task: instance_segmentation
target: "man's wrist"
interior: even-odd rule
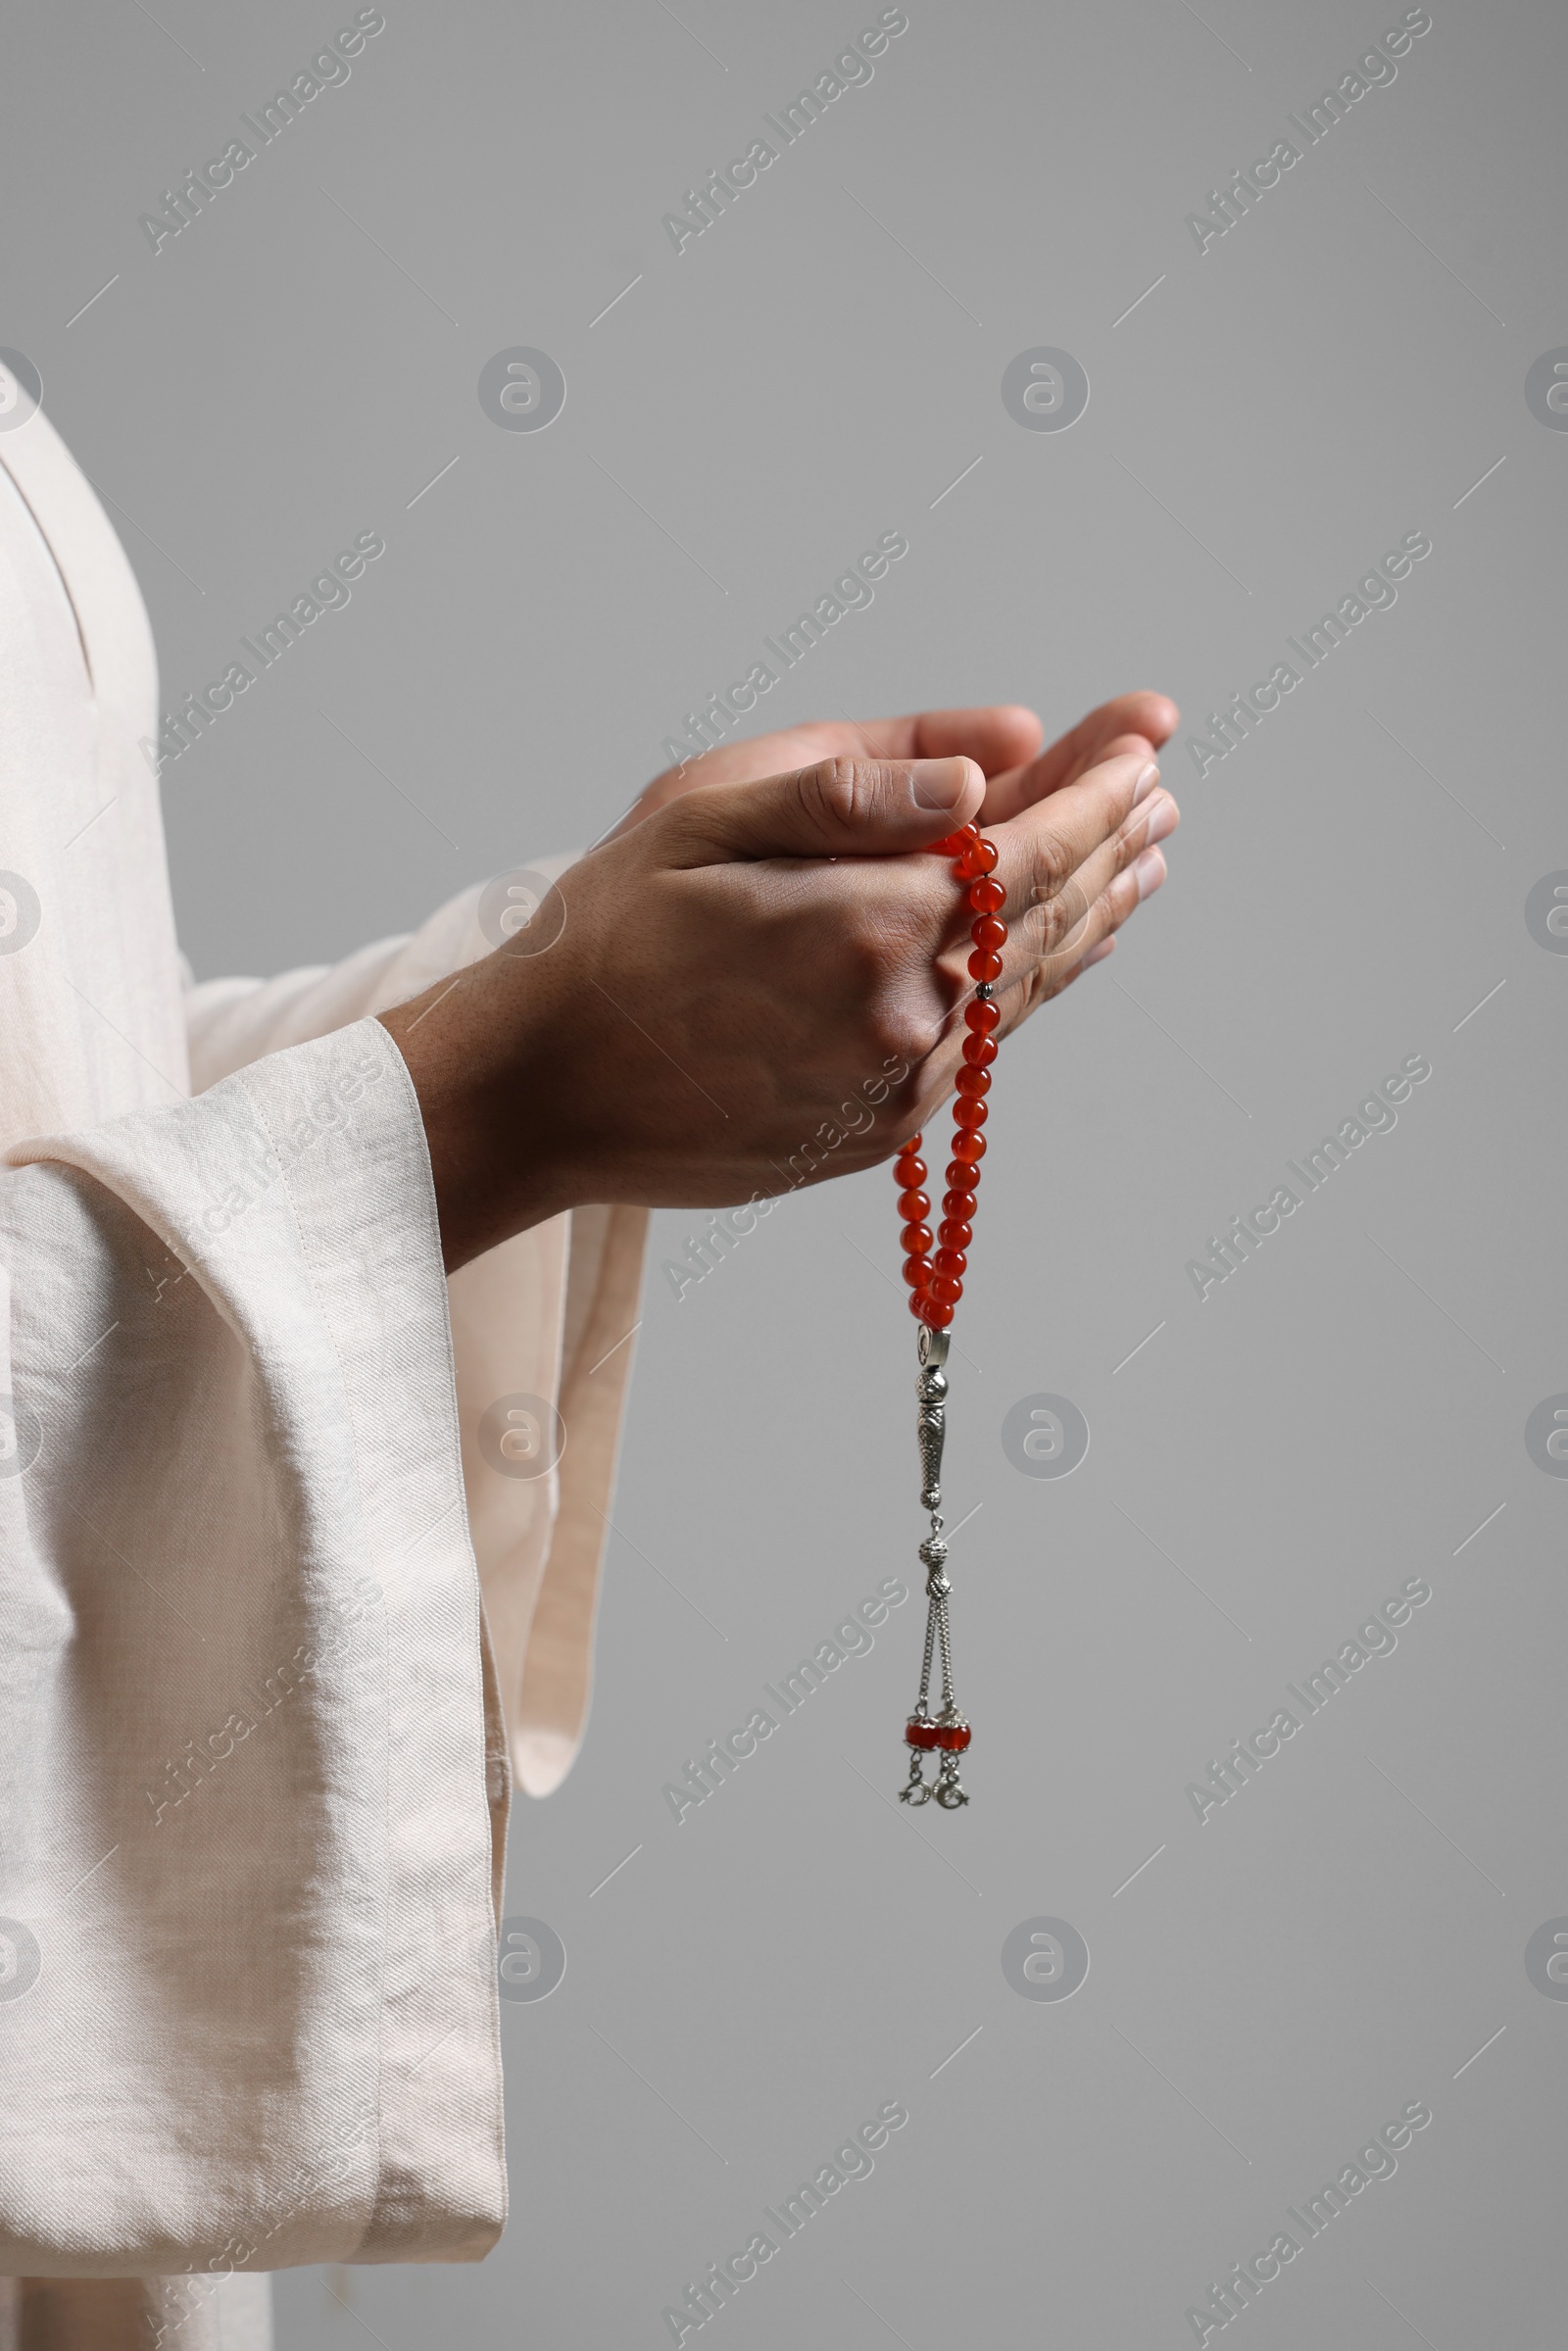
[[[551,1148],[555,1127],[542,1055],[518,1053],[518,1036],[536,1039],[548,1019],[542,997],[524,960],[499,953],[379,1016],[408,1067],[423,1122],[438,1211],[446,1270],[451,1273],[507,1239],[573,1204],[572,1190],[560,1153]]]

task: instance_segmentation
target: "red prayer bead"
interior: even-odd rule
[[[969,1746],[973,1735],[968,1724],[943,1724],[935,1726],[936,1731],[935,1747],[947,1751],[961,1752]]]
[[[969,825],[961,828],[933,844],[928,845],[930,853],[956,859],[961,857],[970,852],[979,836],[976,826]]]
[[[1001,1023],[1001,1010],[989,997],[976,997],[965,1005],[962,1062],[956,1074],[953,1155],[947,1167],[940,1247],[933,1251],[926,1163],[918,1156],[924,1135],[916,1133],[903,1145],[895,1162],[905,1253],[904,1278],[910,1290],[910,1311],[928,1328],[939,1331],[949,1327],[961,1297],[976,1205],[990,1080],[988,1065],[998,1053],[994,1036]],[[973,916],[968,969],[981,986],[1002,975],[1000,952],[1009,934],[999,913],[1006,899],[1003,885],[991,878],[999,860],[998,849],[970,823],[932,846],[933,853],[952,857]],[[938,1743],[935,1729],[928,1727],[921,1743]]]
[[[938,1741],[939,1726],[931,1721],[910,1718],[906,1725],[906,1742],[913,1748],[927,1750],[936,1748]]]

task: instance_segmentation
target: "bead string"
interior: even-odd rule
[[[970,825],[934,846],[934,854],[955,857],[954,876],[967,885],[967,901],[974,914],[968,970],[978,984],[975,998],[964,1009],[966,1036],[957,1080],[953,1150],[935,1253],[927,1218],[932,1202],[922,1188],[928,1171],[919,1154],[923,1134],[912,1136],[895,1162],[905,1257],[904,1276],[911,1291],[910,1307],[916,1318],[934,1329],[947,1329],[960,1298],[977,1201],[980,1167],[987,1146],[983,1135],[1000,1014],[991,988],[1002,969],[1000,951],[1008,934],[997,911],[1005,900],[1003,886],[992,878],[998,856],[995,846]]]
[[[910,1290],[910,1310],[923,1327],[919,1386],[923,1502],[931,1511],[931,1530],[919,1552],[927,1571],[928,1617],[918,1699],[905,1729],[911,1761],[902,1800],[956,1808],[969,1800],[959,1786],[957,1756],[970,1745],[971,1730],[954,1698],[948,1602],[951,1587],[944,1571],[949,1548],[942,1537],[939,1474],[945,1423],[945,1338],[933,1345],[924,1334],[946,1334],[962,1295],[986,1141],[984,1133],[1000,1011],[993,999],[1007,932],[999,912],[1006,893],[994,876],[999,853],[971,823],[934,845],[931,853],[951,858],[973,915],[968,969],[977,986],[964,1013],[966,1036],[956,1085],[954,1139],[934,1249],[921,1133],[909,1139],[895,1161],[904,1252],[904,1277]],[[942,1703],[933,1717],[930,1690],[934,1653],[940,1649]],[[942,1760],[936,1782],[923,1780],[921,1754],[941,1750]]]

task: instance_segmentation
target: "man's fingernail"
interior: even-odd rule
[[[909,767],[909,792],[917,808],[933,810],[947,810],[953,808],[962,797],[968,785],[971,764],[963,756],[911,761]]]
[[[1142,769],[1137,779],[1132,805],[1136,806],[1145,799],[1159,781],[1159,769],[1156,763],[1151,762]]]
[[[1174,802],[1167,797],[1152,811],[1149,819],[1146,841],[1149,846],[1158,843],[1169,836],[1176,828],[1179,818],[1179,812]]]
[[[1083,957],[1083,968],[1088,968],[1108,956],[1113,951],[1115,944],[1114,938],[1107,938],[1102,941]]]
[[[1146,848],[1134,863],[1133,871],[1137,879],[1140,903],[1160,887],[1166,876],[1166,865],[1162,855],[1157,848]]]

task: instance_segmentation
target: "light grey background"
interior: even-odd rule
[[[1410,2100],[1435,2120],[1246,2313],[1253,2350],[1560,2341],[1568,2012],[1526,1979],[1527,1937],[1568,1907],[1562,1806],[1563,1485],[1526,1456],[1526,1415],[1568,1382],[1563,1315],[1561,958],[1526,932],[1526,893],[1568,859],[1561,745],[1563,437],[1526,409],[1526,367],[1568,338],[1562,272],[1564,20],[1546,7],[1433,5],[1433,30],[1204,255],[1183,221],[1401,17],[1399,8],[1136,0],[1110,11],[909,1],[909,29],[719,223],[676,257],[660,222],[877,12],[702,0],[545,11],[396,0],[355,68],[156,259],[136,222],[353,13],[161,1],[38,11],[11,25],[4,147],[9,343],[40,367],[46,405],[118,518],[154,615],[168,693],[202,685],[359,530],[383,532],[387,556],[165,779],[180,934],[201,975],[329,958],[416,919],[456,886],[600,833],[661,763],[660,741],[885,529],[911,552],[766,701],[760,722],[999,698],[1032,701],[1054,730],[1113,690],[1163,687],[1195,732],[1408,531],[1434,552],[1242,748],[1200,779],[1178,740],[1164,765],[1186,812],[1167,887],[1113,958],[1004,1051],[950,1420],[958,1686],[977,1727],[965,1814],[912,1819],[892,1803],[920,1643],[916,1598],[706,1805],[675,1825],[660,1788],[890,1574],[916,1575],[910,1341],[885,1173],[793,1200],[679,1303],[659,1269],[697,1220],[658,1216],[584,1756],[558,1797],[517,1808],[506,1905],[558,1931],[568,1967],[547,2002],[504,2004],[514,2219],[482,2268],[289,2275],[277,2292],[285,2347],[659,2344],[669,2305],[887,2100],[911,2120],[713,2322],[732,2347],[1191,2342],[1185,2313]],[[1200,1303],[1183,1264],[1411,1053],[1434,1074],[1255,1258]],[[1410,1576],[1433,1599],[1240,1796],[1200,1826],[1183,1790]],[[1021,430],[999,396],[1006,362],[1036,344],[1075,354],[1093,393],[1069,433]],[[1008,1407],[1039,1391],[1075,1400],[1093,1443],[1067,1481],[1020,1477],[999,1444]],[[477,404],[481,366],[514,344],[549,352],[569,389],[547,432],[501,432]],[[1039,1915],[1075,1925],[1093,1964],[1066,2003],[1018,1998],[999,1964],[1007,1933]]]

